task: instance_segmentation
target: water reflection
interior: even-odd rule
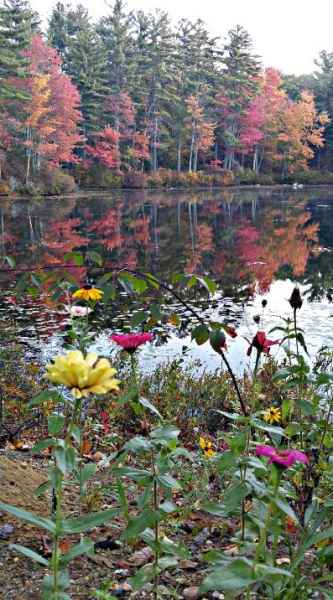
[[[0,246],[2,255],[15,256],[17,268],[30,272],[32,268],[57,269],[61,273],[67,253],[83,250],[96,250],[103,256],[106,270],[125,267],[153,272],[165,279],[175,272],[207,274],[219,282],[224,293],[218,308],[218,316],[225,315],[239,324],[246,313],[245,307],[251,306],[258,294],[268,294],[274,281],[293,280],[305,284],[312,300],[331,299],[333,287],[333,273],[331,255],[333,243],[333,191],[329,189],[293,193],[258,189],[220,192],[131,192],[74,196],[37,202],[3,200],[0,212]],[[30,301],[34,306],[7,304],[2,307],[2,317],[7,320],[10,313],[16,321],[26,323],[27,308],[29,316],[30,337],[47,336],[61,326],[62,319],[51,305],[45,310],[43,303]],[[93,265],[72,268],[73,275],[81,284],[94,272]],[[1,273],[2,287],[6,287],[15,281],[16,275]],[[109,316],[107,324],[112,327],[112,319],[121,314],[121,306],[118,302],[116,313]]]

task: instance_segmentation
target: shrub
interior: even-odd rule
[[[122,174],[111,170],[97,164],[92,164],[89,166],[82,164],[75,168],[75,177],[81,187],[88,189],[98,189],[107,190],[113,188],[121,188],[123,185],[123,176]]]
[[[146,184],[145,180],[145,176],[143,172],[139,171],[130,171],[126,173],[125,173],[123,177],[123,186],[126,188],[136,189],[140,189],[144,188]]]
[[[270,185],[274,184],[274,179],[272,175],[266,174],[258,174],[251,169],[243,169],[237,173],[237,183],[241,185]]]
[[[68,194],[72,193],[76,191],[76,183],[74,177],[68,173],[60,169],[55,169],[57,170],[46,172],[43,176],[43,181],[42,188],[45,194],[50,195]]]
[[[5,181],[0,181],[0,195],[6,195],[10,193],[11,192],[10,185]]]

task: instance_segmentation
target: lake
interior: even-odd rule
[[[333,346],[332,307],[333,285],[333,188],[319,188],[295,191],[279,189],[257,188],[253,189],[214,191],[186,191],[170,190],[166,192],[132,191],[75,195],[62,198],[49,198],[38,201],[1,199],[0,242],[2,256],[15,256],[16,268],[29,274],[33,268],[55,269],[64,264],[64,256],[72,251],[97,250],[104,258],[106,271],[121,267],[151,272],[166,280],[175,272],[205,274],[217,281],[222,291],[211,304],[202,298],[194,299],[201,314],[235,325],[240,336],[229,344],[230,359],[236,369],[242,370],[248,366],[246,338],[250,340],[257,328],[253,320],[254,315],[261,314],[263,328],[267,331],[280,322],[280,317],[290,314],[288,299],[296,281],[307,296],[300,313],[300,326],[304,328],[309,350],[313,356],[323,344]],[[59,334],[67,321],[65,315],[57,311],[52,303],[36,298],[25,298],[16,302],[10,294],[4,296],[0,306],[1,329],[26,345],[29,354],[41,353],[47,359],[59,346]],[[187,328],[179,336],[172,328],[168,328],[168,336],[159,336],[159,347],[144,348],[141,359],[147,364],[183,356],[185,361],[200,359],[203,368],[215,369],[220,364],[215,354],[206,346],[191,345],[192,353],[185,352],[190,343]],[[113,353],[113,346],[109,341],[109,334],[127,324],[134,309],[124,292],[100,314],[95,324],[100,332],[96,347],[105,354]],[[1,272],[1,285],[3,290],[15,284],[18,274]],[[95,272],[93,264],[74,269],[83,283]],[[268,299],[267,307],[262,312],[261,299]]]

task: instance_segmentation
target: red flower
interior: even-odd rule
[[[235,327],[227,325],[224,328],[227,334],[231,336],[233,338],[237,337],[238,334],[237,333],[235,329]]]
[[[301,462],[304,464],[309,464],[309,460],[306,454],[298,450],[293,449],[287,450],[279,450],[271,446],[261,445],[256,446],[256,455],[268,457],[270,463],[274,463],[283,468],[288,468],[294,465],[295,462]]]
[[[258,352],[264,352],[265,354],[269,354],[270,348],[272,346],[280,343],[279,340],[269,340],[266,336],[265,332],[261,331],[258,331],[254,337],[248,349],[247,354],[249,356],[251,355],[252,349],[253,347],[257,349]]]
[[[138,347],[144,344],[153,340],[153,334],[149,333],[141,333],[137,334],[113,334],[110,339],[115,342],[125,350],[130,353],[135,351]]]

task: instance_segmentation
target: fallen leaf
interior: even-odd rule
[[[146,547],[134,553],[129,560],[130,563],[135,566],[141,566],[145,564],[150,561],[153,556],[153,553],[150,547]]]

